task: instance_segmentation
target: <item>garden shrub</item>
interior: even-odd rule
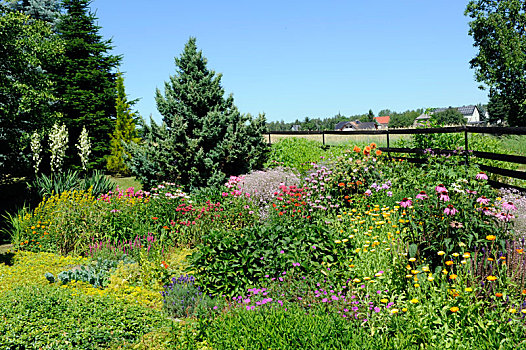
[[[24,348],[67,349],[90,349],[129,346],[141,340],[143,335],[156,330],[170,330],[171,324],[160,312],[142,307],[125,304],[108,297],[89,296],[81,294],[73,294],[67,289],[51,285],[46,287],[20,287],[9,292],[0,299],[3,320],[0,324],[0,343],[9,349]]]
[[[203,236],[203,242],[189,258],[190,266],[199,284],[205,288],[205,292],[215,295],[243,295],[247,287],[253,285],[266,276],[279,277],[291,267],[293,263],[300,264],[301,268],[306,274],[326,273],[332,269],[332,274],[344,273],[347,267],[343,257],[351,256],[352,244],[346,245],[339,245],[334,241],[333,233],[321,225],[311,224],[307,222],[301,222],[294,226],[267,225],[248,227],[236,231],[214,230]]]

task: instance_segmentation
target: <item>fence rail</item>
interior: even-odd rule
[[[504,154],[498,153],[478,151],[469,151],[469,145],[468,134],[489,134],[497,136],[508,135],[526,135],[526,127],[486,127],[464,126],[458,126],[456,127],[404,129],[362,130],[340,131],[274,131],[266,133],[270,145],[272,142],[272,135],[300,136],[305,135],[321,135],[323,145],[326,145],[326,135],[385,135],[386,139],[387,147],[379,147],[380,150],[387,153],[389,157],[393,157],[393,154],[415,154],[420,155],[424,154],[427,150],[416,148],[402,148],[390,147],[390,135],[442,134],[447,133],[464,133],[464,151],[452,150],[432,150],[436,153],[447,154],[465,155],[465,164],[469,164],[469,154],[476,158],[503,161],[518,164],[526,164],[526,156]],[[481,164],[477,164],[481,170],[498,175],[522,180],[526,180],[526,172],[495,167]],[[427,161],[423,158],[418,158],[402,156],[397,155],[396,158],[405,160],[415,163],[423,163]],[[516,186],[512,186],[498,181],[490,181],[491,185],[496,187],[503,186],[515,188],[526,192],[526,188]]]

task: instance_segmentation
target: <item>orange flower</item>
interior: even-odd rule
[[[354,145],[353,151],[357,153],[360,153],[361,151],[361,149],[359,147],[355,146]]]
[[[339,183],[338,184],[339,187],[343,187],[346,185],[342,182],[341,182]]]
[[[459,308],[455,306],[453,307],[451,307],[450,310],[451,312],[455,313],[459,311]]]
[[[167,229],[165,230],[171,229],[167,226],[163,226],[163,229]]]
[[[448,261],[447,261],[444,263],[448,266],[450,266],[454,264],[454,262],[450,260]]]
[[[487,237],[486,235],[486,239],[490,241],[492,241],[496,239],[496,236],[492,235],[488,235]]]
[[[371,147],[367,146],[364,148],[364,154],[365,152],[370,153],[371,151]]]
[[[494,295],[497,297],[502,297],[503,295],[503,294],[499,292]]]
[[[379,156],[382,154],[382,151],[378,149],[378,151],[377,149],[375,153],[378,157]]]
[[[156,217],[152,217],[152,220],[157,220],[159,218]]]
[[[284,215],[282,214],[284,213],[280,211],[278,214],[280,216]]]
[[[521,294],[524,295],[526,295],[526,289],[522,290]]]
[[[455,274],[451,274],[449,277],[449,279],[453,280],[457,278],[458,276]]]
[[[524,250],[525,249],[516,249],[516,252],[519,254],[523,254]]]
[[[494,259],[489,257],[486,259],[489,261],[494,261]]]
[[[493,281],[497,280],[497,277],[491,275],[486,278],[488,281]]]
[[[363,184],[361,181],[357,180],[356,182],[356,186],[357,184],[358,186]]]
[[[162,267],[163,265],[165,269],[167,269],[169,265],[164,261],[161,261]]]
[[[377,146],[374,142],[370,144],[370,148],[374,150],[374,148],[375,150]]]

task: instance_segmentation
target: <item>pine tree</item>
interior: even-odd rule
[[[110,136],[110,141],[111,155],[108,157],[107,166],[108,171],[122,175],[130,175],[130,170],[125,164],[124,160],[125,152],[123,143],[138,143],[140,140],[137,133],[135,122],[135,113],[130,109],[134,101],[129,102],[126,95],[122,73],[118,73],[116,84],[116,90],[117,94],[116,101],[116,114],[117,114],[114,132]],[[125,155],[130,156],[129,151]]]
[[[56,27],[59,18],[63,9],[62,1],[58,0],[9,0],[7,3],[8,8],[12,9],[16,11],[20,11],[30,16],[31,18],[43,21],[49,24],[54,28]]]
[[[60,20],[57,26],[58,33],[65,43],[65,52],[62,60],[55,65],[53,71],[53,77],[57,85],[56,90],[61,99],[58,109],[63,115],[63,122],[67,127],[70,133],[70,144],[76,142],[84,125],[92,137],[92,161],[90,165],[100,169],[106,166],[105,158],[109,153],[109,136],[114,129],[114,121],[116,117],[115,100],[116,96],[114,71],[118,66],[122,57],[108,54],[112,47],[111,40],[104,40],[99,33],[100,26],[95,25],[96,18],[89,10],[89,0],[64,0],[64,7],[67,12]],[[72,166],[78,165],[78,160],[72,148],[67,155],[67,165]]]
[[[195,38],[190,38],[181,56],[175,59],[177,70],[175,75],[170,77],[170,81],[165,83],[164,95],[157,89],[156,94],[157,107],[163,118],[163,124],[159,126],[151,119],[151,127],[145,126],[146,135],[144,144],[132,147],[131,152],[133,156],[130,162],[133,171],[146,185],[153,185],[155,181],[164,180],[175,181],[191,188],[218,184],[225,180],[225,176],[247,172],[262,165],[266,147],[262,134],[265,128],[265,116],[254,119],[249,115],[242,115],[234,105],[233,96],[224,97],[225,93],[220,83],[221,75],[207,68],[207,60],[203,57],[202,52],[197,50]]]

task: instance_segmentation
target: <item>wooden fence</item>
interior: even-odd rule
[[[426,162],[425,158],[401,156],[397,154],[409,154],[420,155],[424,154],[426,150],[417,148],[398,148],[390,147],[390,135],[399,135],[432,134],[457,133],[463,133],[464,137],[464,150],[459,152],[455,150],[432,150],[436,153],[461,155],[465,156],[465,162],[469,164],[469,155],[476,158],[503,161],[518,164],[526,164],[526,156],[512,155],[499,153],[476,151],[469,151],[469,145],[468,134],[489,134],[497,136],[508,135],[526,135],[526,127],[487,127],[459,126],[457,127],[429,128],[415,129],[395,129],[373,130],[331,131],[275,131],[267,133],[269,145],[272,143],[272,135],[296,136],[309,135],[321,135],[323,145],[326,145],[326,135],[385,135],[386,139],[387,147],[379,147],[380,150],[387,153],[390,158],[395,157],[400,159],[404,159],[410,162],[421,163]],[[526,180],[526,172],[495,167],[477,163],[481,170],[489,173],[521,180]],[[526,188],[511,185],[496,181],[488,181],[493,187],[511,187],[526,192]]]

